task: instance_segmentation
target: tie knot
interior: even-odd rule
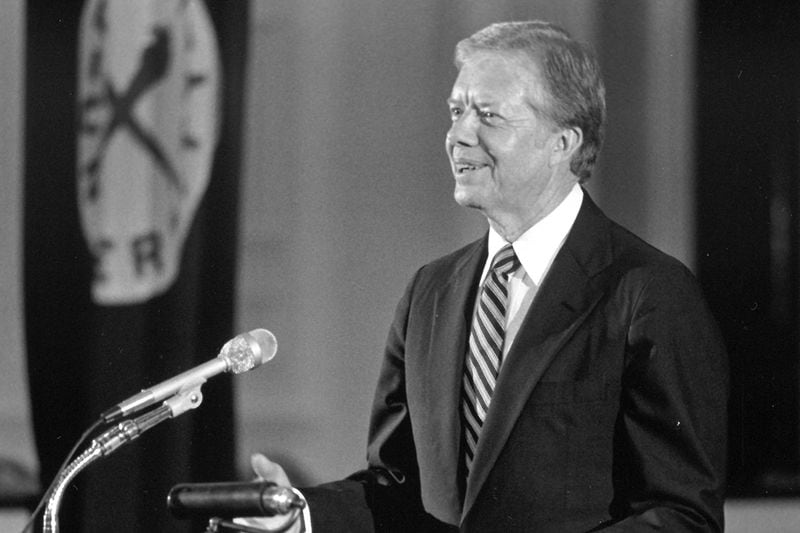
[[[493,259],[490,269],[499,275],[506,276],[515,271],[519,267],[520,263],[518,258],[511,244],[507,244],[497,252]]]

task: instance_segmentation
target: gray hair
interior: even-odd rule
[[[558,26],[544,21],[494,23],[456,44],[455,63],[459,70],[471,53],[481,50],[522,52],[539,65],[544,75],[546,96],[545,117],[560,127],[579,127],[583,135],[582,145],[570,163],[570,170],[583,182],[589,178],[602,145],[606,112],[605,91],[598,63],[593,53],[584,45],[572,39],[566,31]]]

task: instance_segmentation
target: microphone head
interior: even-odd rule
[[[248,371],[270,360],[275,356],[277,349],[277,340],[271,332],[265,329],[255,329],[249,332],[238,335],[226,343],[220,352],[219,357],[225,360],[227,364],[227,371],[236,374]]]
[[[251,346],[256,356],[260,361],[257,365],[265,363],[271,360],[276,354],[278,345],[274,334],[265,329],[254,329],[247,333],[243,334],[251,342]]]

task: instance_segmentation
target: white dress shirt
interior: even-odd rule
[[[517,240],[511,243],[522,266],[509,278],[506,312],[506,329],[503,353],[504,358],[517,335],[524,318],[555,257],[563,244],[576,219],[583,200],[583,190],[577,183],[563,201],[550,213],[520,236]],[[488,254],[481,278],[482,287],[494,256],[507,242],[494,229],[490,228],[488,242]]]

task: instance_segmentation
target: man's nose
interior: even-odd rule
[[[477,116],[474,112],[470,111],[465,113],[453,120],[450,128],[447,133],[447,142],[452,145],[473,146],[477,144],[478,138],[477,134],[479,123]]]

